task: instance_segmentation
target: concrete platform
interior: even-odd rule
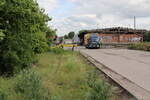
[[[138,97],[137,98],[140,100],[150,100],[150,52],[138,51],[134,50],[120,49],[80,49],[80,51],[86,54],[105,66],[113,72],[121,76],[117,76],[115,77],[123,77],[121,78],[117,80],[121,80],[119,82],[123,82],[119,84],[121,84],[125,86],[124,88],[126,88],[132,90],[128,92],[134,92],[133,96],[134,95]],[[125,81],[121,81],[122,79],[123,78],[127,80]],[[112,75],[116,76],[115,75],[116,74],[112,74]],[[133,88],[134,90],[131,89]]]

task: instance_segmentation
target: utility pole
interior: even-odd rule
[[[99,29],[99,24],[97,24],[97,29]]]
[[[134,15],[134,29],[136,29],[136,17]]]

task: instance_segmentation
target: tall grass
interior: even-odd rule
[[[128,46],[129,49],[138,50],[150,51],[150,43],[148,42],[144,43],[133,43]]]
[[[1,84],[0,95],[0,100],[50,100],[50,95],[48,91],[42,84],[40,77],[34,72],[30,70],[31,71],[27,70],[22,71],[20,74],[19,74],[8,80],[9,79],[4,79],[4,82],[5,80],[7,84],[11,84],[10,86],[6,87],[5,85]],[[11,83],[9,83],[9,81],[14,81]]]
[[[91,88],[87,95],[87,99],[85,100],[109,100],[112,95],[111,89],[110,85],[105,82],[106,81],[98,80],[100,81],[96,81],[93,83]]]
[[[0,100],[87,100],[85,99],[90,100],[90,96],[101,95],[99,96],[105,99],[92,99],[95,100],[107,100],[107,98],[104,98],[110,95],[106,95],[110,93],[109,89],[107,89],[108,85],[104,82],[98,82],[101,80],[98,76],[96,70],[92,65],[88,65],[85,61],[80,55],[79,53],[70,51],[64,51],[58,50],[54,50],[44,54],[39,55],[39,61],[36,65],[36,67],[34,67],[28,70],[26,70],[9,79],[0,78]],[[88,97],[87,94],[91,94]]]
[[[65,52],[63,48],[52,48],[48,51],[58,54],[63,54]]]
[[[17,94],[18,95],[19,95],[23,98],[25,99],[23,100],[50,100],[50,96],[48,90],[46,90],[43,86],[40,78],[35,72],[27,70],[22,71],[19,75],[18,75],[16,79],[15,90]]]
[[[97,70],[92,70],[94,71],[90,71],[88,74],[88,78],[87,82],[90,88],[86,96],[86,100],[109,100],[112,96],[112,90],[110,85],[104,81],[99,79],[97,79],[98,75],[96,71]]]
[[[4,93],[1,89],[0,92],[0,100],[8,100],[7,95],[8,94]]]

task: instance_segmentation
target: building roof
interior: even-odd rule
[[[114,27],[112,28],[108,28],[100,29],[86,30],[88,34],[89,33],[103,33],[108,34],[106,33],[111,34],[112,33],[113,34],[117,34],[115,33],[122,34],[136,34],[134,33],[139,34],[144,34],[144,33],[148,31],[146,30],[140,29],[136,29],[121,27]]]

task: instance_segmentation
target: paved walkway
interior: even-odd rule
[[[106,66],[112,70],[116,72],[134,83],[140,87],[141,87],[150,93],[150,52],[137,51],[133,50],[119,49],[81,49],[81,51],[87,54],[98,61]],[[150,100],[150,98],[148,99]]]

